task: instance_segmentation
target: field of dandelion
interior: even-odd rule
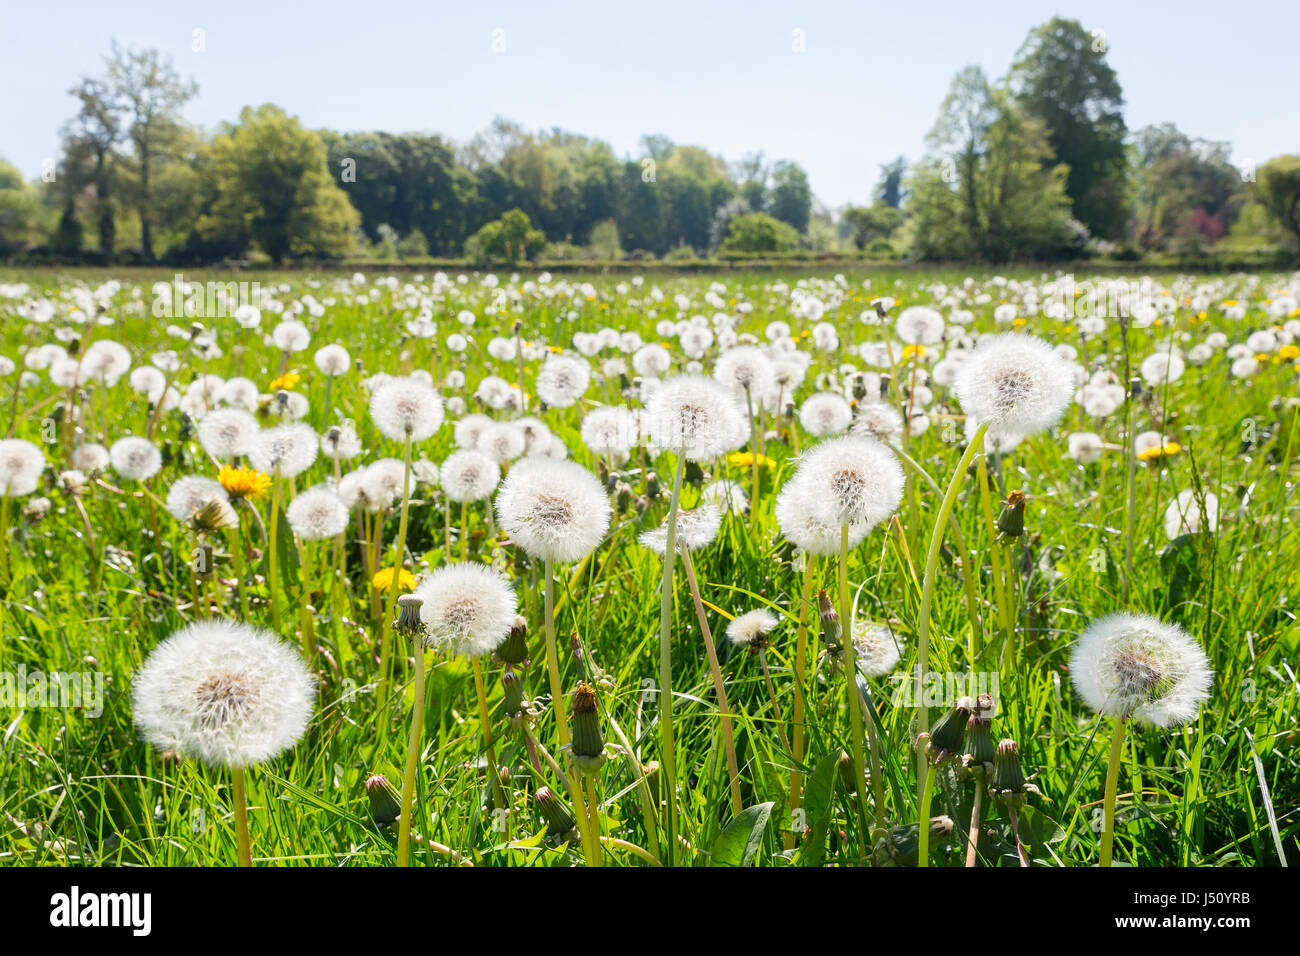
[[[171,273],[0,271],[0,532],[0,861],[7,865],[678,865],[1275,866],[1300,854],[1296,507],[1300,275],[1062,276],[1035,271],[601,276],[493,273]]]

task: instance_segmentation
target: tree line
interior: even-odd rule
[[[0,160],[0,254],[70,261],[200,263],[263,256],[277,263],[294,259],[467,257],[471,260],[677,258],[806,252],[933,260],[1025,261],[1098,255],[1122,258],[1295,244],[1300,238],[1300,156],[1280,156],[1257,168],[1232,165],[1229,144],[1197,139],[1169,124],[1128,131],[1119,79],[1106,61],[1105,39],[1073,20],[1056,18],[1031,31],[1004,77],[992,81],[978,65],[957,72],[918,161],[899,157],[881,167],[868,201],[831,211],[815,200],[807,174],[797,163],[751,154],[736,163],[661,135],[644,136],[637,156],[619,158],[606,142],[558,129],[534,132],[499,117],[468,143],[456,144],[436,134],[312,130],[274,104],[248,108],[209,135],[185,122],[182,111],[199,89],[158,52],[113,46],[101,75],[82,78],[70,91],[76,110],[62,129],[62,154],[34,183]]]

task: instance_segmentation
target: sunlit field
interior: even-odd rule
[[[1026,270],[824,274],[201,273],[0,271],[0,862],[57,866],[1276,866],[1300,856],[1297,654],[1300,275],[1067,276]]]

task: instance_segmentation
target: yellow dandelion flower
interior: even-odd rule
[[[728,455],[726,459],[729,465],[740,467],[751,467],[754,465],[756,456],[759,464],[764,467],[773,468],[777,464],[774,460],[766,456],[760,455],[756,455],[751,452],[735,452]]]
[[[1158,446],[1147,449],[1137,455],[1139,461],[1146,462],[1151,462],[1159,459],[1163,457],[1169,457],[1177,454],[1182,451],[1182,446],[1176,442],[1170,442],[1162,446]]]
[[[1014,328],[1020,328],[1024,327],[1027,323],[1026,319],[1022,317],[1015,317],[1012,323]]]
[[[1288,360],[1295,359],[1300,356],[1300,346],[1293,344],[1288,344],[1281,347],[1278,352],[1279,357],[1283,360]]]
[[[395,569],[391,568],[385,568],[376,573],[372,579],[372,584],[379,592],[387,592],[392,585]],[[403,568],[398,572],[398,585],[400,591],[412,591],[416,585],[416,579],[412,573]]]
[[[268,390],[274,392],[283,389],[291,389],[299,383],[301,379],[301,375],[297,372],[291,370],[273,380],[269,383]]]
[[[924,345],[916,344],[909,344],[904,347],[902,351],[902,361],[906,362],[916,358],[923,358],[925,354],[925,349]]]
[[[257,498],[262,496],[271,488],[271,478],[264,473],[245,466],[234,467],[227,465],[220,467],[218,481],[230,496],[237,498]]]

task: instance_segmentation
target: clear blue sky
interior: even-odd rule
[[[384,0],[79,2],[0,0],[0,154],[34,178],[59,145],[58,130],[75,109],[67,90],[84,74],[100,72],[111,39],[168,51],[179,71],[198,80],[201,95],[186,110],[187,119],[207,128],[235,118],[242,105],[275,102],[311,126],[339,129],[437,132],[460,142],[501,114],[532,129],[558,127],[607,140],[619,155],[635,155],[641,135],[659,132],[735,160],[752,151],[797,161],[808,171],[816,196],[831,207],[868,198],[879,164],[901,153],[917,159],[953,72],[968,62],[980,62],[992,77],[1002,76],[1029,29],[1059,12],[1103,32],[1125,93],[1128,127],[1170,120],[1192,135],[1231,141],[1237,163],[1300,151],[1300,73],[1297,69],[1300,3],[1285,0],[1239,5],[1220,2],[1093,2],[1068,6],[1021,0],[991,4],[904,0],[892,2],[678,2],[390,2]],[[205,52],[192,51],[194,30],[204,30]],[[803,30],[807,52],[793,52],[795,30]],[[494,31],[500,30],[505,50],[493,52]]]

